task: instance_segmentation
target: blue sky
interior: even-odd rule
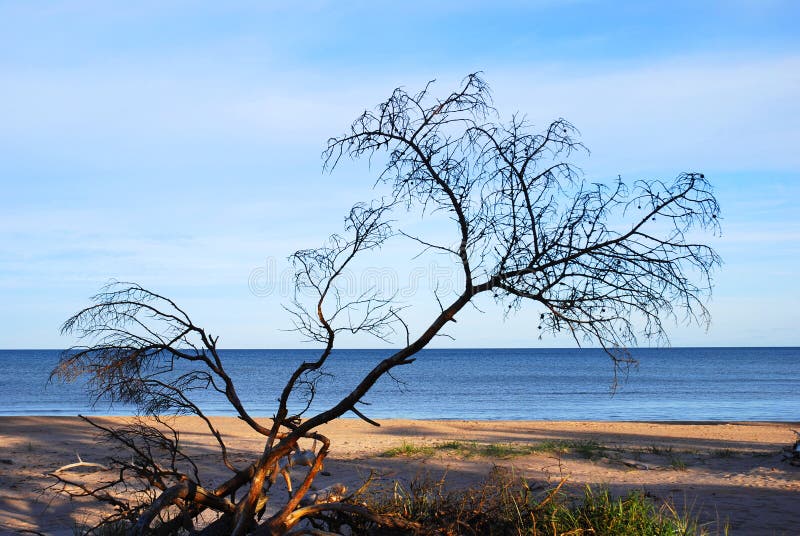
[[[580,162],[588,179],[672,177],[685,170],[703,171],[711,180],[723,210],[723,236],[708,238],[724,259],[710,306],[714,318],[710,331],[678,325],[669,330],[674,345],[800,345],[798,316],[800,249],[800,64],[800,4],[794,1],[654,2],[533,1],[529,2],[307,2],[300,7],[286,2],[109,2],[105,1],[0,2],[0,348],[55,348],[72,343],[58,334],[59,325],[109,279],[132,280],[172,296],[230,347],[300,347],[280,306],[288,297],[285,257],[296,249],[316,246],[339,227],[351,203],[372,197],[373,175],[364,162],[345,166],[332,175],[322,174],[320,154],[328,137],[342,133],[357,113],[382,101],[396,85],[413,89],[433,78],[443,93],[470,71],[483,71],[502,115],[522,111],[537,125],[564,116],[579,128],[592,156]],[[480,304],[484,312],[468,311],[439,346],[564,346],[567,339],[538,339],[528,310],[507,319],[491,304]],[[426,261],[413,268],[410,248],[398,246],[383,253],[353,278],[358,284],[378,276],[395,285],[420,321],[434,308],[426,281],[447,276],[446,267]],[[345,340],[346,346],[374,346],[372,340]]]

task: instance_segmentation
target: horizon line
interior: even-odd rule
[[[481,346],[479,347],[441,347],[423,348],[419,351],[428,350],[604,350],[598,346],[569,346],[537,347],[511,346],[507,347]],[[623,349],[633,350],[652,349],[660,350],[677,349],[710,349],[767,348],[800,348],[800,345],[779,345],[769,346],[757,345],[705,346],[689,346],[667,345],[665,346],[637,346],[623,347]],[[242,348],[218,348],[218,350],[227,351],[305,351],[318,349],[313,347],[282,347],[268,348],[244,347]],[[72,348],[0,348],[0,351],[65,351]],[[370,348],[362,347],[341,347],[332,350],[349,350],[376,351],[391,350],[396,347],[374,347]]]

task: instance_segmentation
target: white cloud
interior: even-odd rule
[[[582,130],[586,142],[593,153],[588,165],[602,173],[695,169],[724,171],[765,170],[800,170],[800,152],[788,148],[800,146],[800,55],[783,57],[734,59],[703,57],[673,58],[665,61],[627,66],[569,66],[574,72],[565,72],[565,68],[512,67],[488,73],[502,108],[513,107],[530,112],[530,117],[540,124],[557,116],[566,117]]]
[[[135,153],[166,158],[216,144],[223,150],[306,150],[317,154],[328,136],[342,132],[359,111],[378,103],[397,84],[413,89],[429,77],[417,72],[378,72],[358,77],[345,73],[267,71],[254,76],[239,72],[206,73],[199,64],[176,70],[171,61],[141,69],[129,67],[40,73],[5,72],[0,77],[0,115],[4,117],[0,138],[13,146],[39,146],[43,152],[65,151],[74,157],[107,159]],[[493,87],[502,116],[520,110],[540,125],[562,115],[577,125],[593,153],[587,169],[603,174],[667,170],[699,169],[728,170],[800,170],[800,152],[788,148],[800,146],[800,56],[777,58],[746,58],[738,60],[702,57],[675,58],[655,63],[597,67],[578,63],[553,66],[544,64],[514,65],[487,69],[486,78]],[[467,73],[446,73],[442,79],[455,81]],[[449,91],[452,87],[446,82],[437,84],[437,91]]]

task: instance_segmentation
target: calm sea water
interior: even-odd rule
[[[376,385],[366,398],[362,411],[372,418],[459,419],[643,420],[751,420],[800,421],[800,348],[674,348],[633,350],[640,366],[630,371],[612,396],[613,368],[608,358],[597,349],[438,349],[422,351],[415,363],[396,369],[395,381],[387,377]],[[59,350],[0,350],[0,415],[131,414],[132,408],[100,402],[94,408],[79,384],[48,384],[48,374],[58,360]],[[272,415],[279,391],[290,372],[301,360],[315,357],[315,350],[226,350],[221,355],[246,407],[255,415]],[[349,391],[376,361],[390,352],[383,350],[340,350],[331,356],[326,372],[332,375],[321,378],[315,408],[327,407]],[[197,393],[202,406],[211,414],[232,414],[222,398],[206,391]]]

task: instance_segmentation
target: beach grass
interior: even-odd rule
[[[707,536],[727,533],[727,527],[700,523],[691,512],[679,512],[670,502],[659,503],[642,491],[632,491],[622,496],[615,496],[605,487],[585,487],[583,493],[575,495],[563,491],[563,480],[557,485],[546,490],[533,489],[526,480],[510,471],[497,469],[482,485],[465,490],[447,491],[444,486],[444,479],[432,480],[425,477],[418,478],[406,485],[394,481],[392,486],[377,490],[369,490],[355,499],[379,514],[399,517],[418,524],[423,534],[500,534],[543,535],[548,534],[638,536]],[[356,520],[353,533],[370,530],[367,525],[361,527]]]
[[[674,470],[679,471],[687,471],[687,465],[681,456],[677,455],[672,455],[670,461],[670,465]]]
[[[399,446],[388,449],[380,454],[381,457],[398,457],[403,456],[407,457],[424,456],[431,456],[435,454],[436,450],[434,447],[430,446],[417,445],[410,442],[403,441]]]
[[[422,445],[404,441],[399,446],[388,449],[379,455],[383,457],[429,457],[439,453],[451,453],[465,458],[480,457],[485,457],[505,459],[528,455],[545,453],[561,455],[572,453],[587,459],[594,459],[603,455],[607,448],[595,441],[591,440],[574,441],[568,440],[549,440],[536,443],[511,443],[507,442],[493,443],[483,443],[475,441],[452,440],[428,445]]]

